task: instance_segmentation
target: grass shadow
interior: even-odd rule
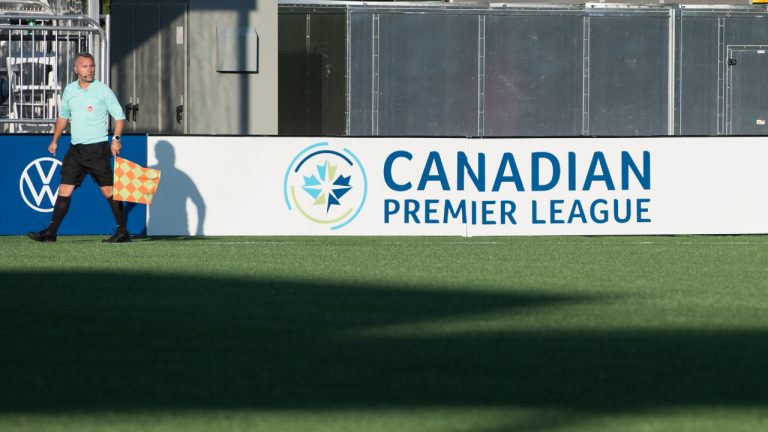
[[[768,402],[768,376],[764,373],[768,354],[768,331],[507,331],[406,336],[357,332],[381,326],[453,319],[487,313],[529,313],[544,307],[602,300],[591,297],[533,294],[529,292],[494,293],[475,290],[443,290],[414,287],[333,284],[296,281],[135,274],[114,272],[4,272],[0,273],[0,412],[42,412],[211,409],[315,409],[470,406],[559,408],[585,413],[624,412],[659,407],[716,406],[765,406]]]

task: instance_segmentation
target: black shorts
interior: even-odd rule
[[[79,188],[86,174],[90,174],[99,186],[113,186],[112,154],[110,145],[106,142],[100,143],[71,145],[63,161],[61,169],[61,183],[74,185]]]

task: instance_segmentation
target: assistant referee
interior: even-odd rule
[[[112,156],[117,156],[121,149],[120,139],[124,124],[125,115],[120,104],[111,89],[103,83],[94,79],[95,63],[93,56],[87,53],[78,53],[75,58],[74,71],[79,79],[67,85],[62,96],[60,112],[54,128],[54,134],[48,150],[52,155],[56,154],[58,140],[68,124],[71,124],[71,145],[63,161],[61,169],[61,181],[50,224],[43,231],[27,233],[28,237],[38,242],[56,242],[58,230],[69,208],[73,191],[80,186],[86,174],[90,175],[98,184],[112,211],[117,225],[115,234],[102,242],[109,243],[122,243],[131,241],[126,225],[126,214],[122,201],[113,201],[113,181]],[[108,141],[108,113],[115,119],[114,135],[110,145]]]

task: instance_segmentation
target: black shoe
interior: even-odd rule
[[[130,233],[124,232],[126,233],[118,232],[111,237],[107,239],[102,240],[102,243],[122,243],[131,242],[131,238],[129,234]]]
[[[47,229],[45,229],[38,232],[28,232],[27,235],[30,239],[40,242],[56,242],[57,238],[57,235]]]

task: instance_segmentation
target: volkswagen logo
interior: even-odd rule
[[[20,180],[20,194],[27,205],[35,211],[47,213],[53,211],[53,207],[58,194],[58,187],[52,187],[51,183],[57,170],[61,165],[60,161],[54,158],[48,157],[44,157],[35,160],[28,164],[22,173]]]

